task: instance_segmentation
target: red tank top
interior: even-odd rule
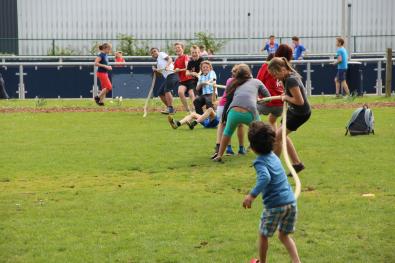
[[[259,70],[256,78],[262,81],[262,82],[266,87],[271,95],[272,96],[278,96],[283,94],[284,93],[284,89],[281,83],[279,82],[269,73],[268,68],[268,64],[264,63]],[[266,105],[270,107],[277,106],[282,106],[283,102],[280,100],[274,100],[270,102],[266,104]]]
[[[174,63],[174,68],[177,69],[186,69],[187,67],[187,61],[189,61],[189,57],[188,56],[184,54],[184,55],[177,57],[177,58]],[[182,71],[178,72],[179,77],[180,81],[180,82],[184,82],[193,78],[190,76],[186,76],[186,71]]]

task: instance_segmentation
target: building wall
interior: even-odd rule
[[[70,39],[114,39],[118,33],[131,34],[138,38],[151,39],[178,39],[193,38],[193,33],[200,31],[209,32],[220,38],[253,38],[249,39],[229,40],[222,53],[257,53],[263,42],[261,38],[273,34],[280,36],[289,36],[296,35],[309,37],[328,36],[323,38],[304,38],[303,42],[311,52],[333,52],[334,48],[333,36],[341,35],[341,0],[280,0],[276,1],[260,0],[201,0],[197,2],[173,0],[119,0],[115,1],[101,0],[70,0],[66,1],[56,0],[18,0],[18,14],[19,38]],[[352,35],[395,35],[395,19],[393,15],[395,8],[395,0],[352,0]],[[356,37],[355,47],[358,52],[383,51],[385,47],[394,46],[395,36],[390,37]],[[35,41],[20,40],[19,45],[20,54],[46,54],[52,44],[51,40]],[[57,45],[76,48],[86,53],[93,44],[93,40],[73,40],[71,41],[56,41]],[[149,41],[153,45],[161,47],[166,46],[166,41]],[[283,38],[282,42],[290,42],[290,38]],[[250,11],[251,17],[246,16]]]
[[[0,40],[0,53],[10,54],[14,54],[18,52],[18,41],[15,39],[18,38],[18,31],[17,8],[17,0],[0,0]]]

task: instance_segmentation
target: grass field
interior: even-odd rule
[[[241,204],[244,196],[255,183],[255,174],[250,165],[255,156],[251,153],[241,157],[228,157],[223,165],[208,160],[214,145],[215,131],[197,127],[194,131],[184,128],[172,131],[164,116],[154,112],[143,120],[141,113],[125,112],[71,112],[39,113],[17,112],[13,113],[0,113],[0,262],[214,262],[249,262],[249,258],[256,257],[257,228],[262,207],[261,199],[257,200],[250,211],[242,209]],[[348,101],[318,97],[311,100],[315,103],[337,104],[339,108],[314,110],[311,120],[292,136],[297,149],[307,168],[300,175],[303,191],[298,203],[299,215],[295,236],[302,262],[395,262],[395,212],[394,208],[395,196],[395,107],[375,108],[376,135],[355,137],[344,137],[344,128],[353,110],[340,107]],[[288,256],[278,240],[273,237],[269,250],[269,262],[289,262]],[[42,107],[92,107],[92,102],[84,100],[48,100]],[[0,102],[0,108],[37,107],[34,100]],[[122,106],[112,105],[108,107],[142,106],[142,101],[124,101]],[[354,101],[382,102],[395,100],[372,97]],[[362,197],[362,193],[374,193],[374,198]]]

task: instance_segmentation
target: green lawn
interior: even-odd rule
[[[214,145],[215,131],[197,127],[193,132],[185,127],[178,130],[171,130],[164,116],[153,112],[144,120],[141,113],[113,112],[87,112],[80,113],[0,113],[0,262],[205,262],[249,262],[250,258],[257,256],[256,247],[257,231],[262,205],[260,199],[255,202],[251,210],[242,209],[241,204],[244,196],[254,184],[255,174],[250,165],[255,156],[251,153],[241,157],[228,157],[223,165],[208,160]],[[344,127],[351,115],[353,109],[322,109],[314,111],[311,120],[292,136],[296,147],[307,168],[300,176],[303,190],[298,202],[299,216],[295,238],[303,262],[395,262],[395,205],[395,108],[375,108],[376,135],[355,137],[344,137]],[[273,237],[269,250],[269,262],[289,262],[288,256],[278,240]],[[48,100],[44,107],[91,107],[92,102],[84,100]],[[33,100],[0,102],[0,108],[14,107],[36,107]],[[326,97],[312,98],[313,103],[348,103]],[[141,106],[141,101],[124,101],[122,106],[109,105],[113,107]],[[355,101],[395,101],[375,97]],[[362,193],[375,193],[373,198],[362,197]]]

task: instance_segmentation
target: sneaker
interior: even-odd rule
[[[213,157],[213,161],[216,162],[220,163],[224,163],[221,157],[217,156],[214,158]]]
[[[186,123],[191,130],[195,129],[194,128],[197,124],[197,122],[195,121],[189,122],[187,121]]]
[[[170,124],[173,129],[177,129],[179,126],[178,127],[177,123],[172,116],[169,115],[168,118],[168,120]]]
[[[234,153],[232,148],[231,147],[227,147],[226,151],[226,155],[231,156],[232,156],[236,153]]]
[[[100,99],[98,96],[95,96],[94,99],[96,104],[99,105]]]
[[[296,164],[292,165],[296,172],[297,173],[298,173],[305,169],[305,167],[303,163],[298,163],[300,164]],[[292,174],[290,173],[286,176],[291,177],[292,177]]]
[[[216,152],[209,158],[213,160],[214,159],[218,156],[218,152]]]
[[[167,115],[169,114],[169,110],[167,109],[163,110],[162,109],[161,113]]]
[[[101,102],[96,103],[100,106],[104,106],[105,104],[102,102]]]
[[[173,115],[177,112],[176,111],[173,107],[169,108],[168,109],[168,113],[172,115]]]
[[[238,155],[246,155],[247,153],[247,151],[245,147],[239,147]]]

